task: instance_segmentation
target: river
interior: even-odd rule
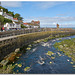
[[[70,37],[65,37],[61,38],[61,39],[60,41],[60,38],[57,38],[49,41],[45,43],[46,42],[41,42],[37,44],[36,44],[31,48],[32,49],[25,52],[27,53],[23,53],[23,54],[14,64],[18,63],[16,64],[20,64],[23,66],[19,67],[16,65],[14,69],[13,68],[13,72],[17,73],[20,74],[18,73],[23,74],[27,74],[25,73],[30,74],[75,74],[75,68],[73,68],[73,65],[75,65],[75,64],[73,64],[69,63],[72,61],[71,58],[70,58],[66,56],[60,51],[58,51],[58,50],[53,47],[55,46],[53,46],[55,42],[59,42],[63,40],[66,39],[68,39],[75,38],[75,36],[68,36]],[[45,54],[49,51],[51,51],[55,53],[54,55],[55,59],[51,59],[51,57]],[[30,70],[26,71],[24,71],[25,66],[26,67],[30,67]],[[60,53],[60,57],[59,55]],[[50,63],[51,62],[53,63]]]

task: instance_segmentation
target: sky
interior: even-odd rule
[[[61,27],[75,28],[75,1],[1,1],[1,6],[2,6],[6,8],[10,11],[14,12],[15,13],[13,14],[18,13],[24,18],[23,21],[24,19],[24,23],[29,22],[31,22],[33,20],[38,21],[39,19],[40,23],[40,26],[43,27],[56,27],[57,22],[60,26]]]

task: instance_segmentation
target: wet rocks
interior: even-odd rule
[[[6,66],[9,61],[10,60],[2,60],[0,63],[0,65]]]
[[[20,48],[18,48],[14,50],[16,51],[14,52],[18,53],[20,50]]]
[[[30,67],[26,67],[25,69],[24,67],[24,71],[29,71],[30,69]]]
[[[50,56],[54,54],[52,51],[48,51],[46,54]]]

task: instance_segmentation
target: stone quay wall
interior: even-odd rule
[[[44,32],[38,32],[26,34],[22,35],[18,35],[14,38],[13,39],[9,39],[2,41],[5,42],[1,45],[0,46],[0,61],[6,56],[12,52],[17,48],[21,48],[26,45],[31,43],[31,42],[35,41],[39,39],[43,39],[50,36],[50,35],[55,36],[68,35],[75,35],[75,32],[70,32],[56,31],[46,31]]]

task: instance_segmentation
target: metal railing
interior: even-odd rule
[[[0,38],[8,37],[18,35],[31,33],[37,32],[48,31],[63,31],[68,32],[66,31],[71,32],[75,32],[75,30],[70,30],[64,29],[66,30],[60,29],[59,30],[55,28],[32,28],[28,29],[27,28],[19,30],[11,31],[0,32]]]
[[[0,38],[12,36],[24,34],[37,32],[48,31],[47,29],[41,28],[36,28],[38,29],[34,28],[32,29],[28,29],[18,30],[12,31],[0,32]]]

